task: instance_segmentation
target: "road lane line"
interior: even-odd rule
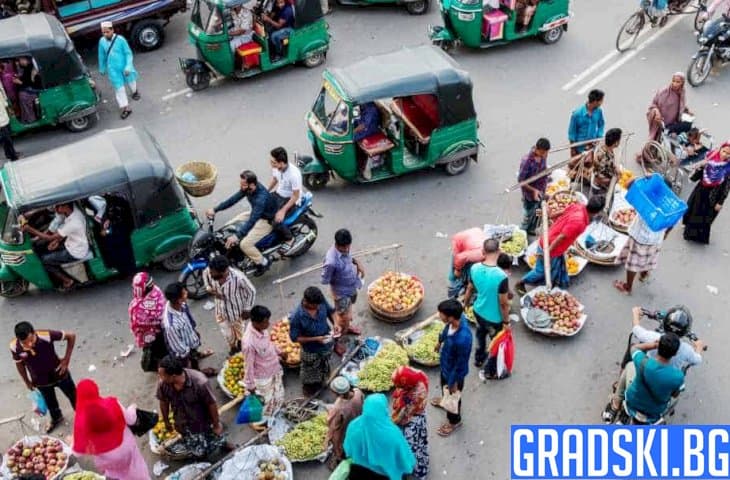
[[[562,90],[565,91],[570,90],[577,84],[592,73],[597,69],[617,55],[618,55],[618,51],[614,49],[606,55],[596,62],[579,74],[569,82],[562,86]]]
[[[162,97],[161,98],[163,102],[170,100],[179,96],[187,94],[192,92],[192,89],[188,88],[187,88],[167,94]],[[210,87],[220,82],[223,79],[220,77],[210,80]]]
[[[641,51],[652,43],[661,36],[672,28],[682,20],[682,16],[678,15],[673,19],[668,22],[668,24],[658,30],[633,50],[627,54],[590,81],[577,91],[576,95],[583,95],[600,82],[604,80],[629,61]]]

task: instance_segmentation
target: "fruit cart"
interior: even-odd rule
[[[242,353],[238,353],[226,359],[217,376],[217,381],[219,386],[226,396],[232,399],[236,398],[244,394],[243,380],[245,373],[245,360]]]
[[[569,276],[574,277],[580,274],[584,270],[588,263],[587,259],[581,256],[574,249],[570,249],[566,254],[566,263]],[[525,257],[525,263],[532,269],[536,267],[537,257],[538,241],[534,241],[527,247]]]
[[[371,311],[376,318],[389,323],[400,323],[411,320],[423,303],[425,292],[422,281],[414,275],[406,273],[390,271],[372,282],[368,287],[368,303]]]
[[[520,301],[522,318],[529,329],[538,333],[549,336],[563,336],[568,337],[576,335],[584,327],[587,317],[584,312],[584,306],[573,296],[567,291],[557,288],[537,287],[523,296]]]
[[[406,329],[396,332],[394,337],[397,342],[404,347],[410,360],[414,363],[427,367],[435,367],[440,365],[440,355],[435,350],[440,334],[443,331],[444,325],[437,313],[424,320]]]
[[[289,318],[285,316],[282,320],[274,325],[271,330],[271,341],[286,355],[281,361],[283,367],[295,369],[300,367],[301,363],[301,344],[291,341],[289,333],[290,331]]]
[[[328,430],[326,418],[327,412],[326,405],[319,400],[299,398],[288,401],[269,418],[267,423],[269,442],[284,452],[289,461],[296,463],[315,461],[324,462],[329,454],[329,448],[324,448],[325,438]]]

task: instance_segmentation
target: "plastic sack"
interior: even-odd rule
[[[454,414],[458,414],[459,410],[459,405],[461,397],[461,392],[450,393],[448,386],[445,385],[443,388],[443,395],[440,404],[441,407],[448,412]]]
[[[512,334],[510,329],[503,329],[498,333],[490,343],[489,348],[489,354],[486,365],[486,371],[487,375],[497,379],[502,379],[510,376],[512,371],[514,359],[514,344]]]
[[[350,459],[346,459],[339,463],[339,464],[330,476],[328,480],[347,480],[349,477],[351,468],[352,460]]]
[[[28,394],[28,398],[30,399],[33,404],[33,409],[36,414],[40,416],[45,416],[48,412],[48,408],[45,400],[43,396],[39,390],[35,389]]]
[[[256,395],[248,395],[244,400],[239,409],[236,420],[236,424],[243,424],[259,422],[262,420],[263,404]]]

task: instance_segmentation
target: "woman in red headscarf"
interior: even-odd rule
[[[157,371],[157,362],[168,354],[161,326],[166,300],[162,291],[154,282],[152,276],[145,272],[139,272],[134,276],[132,284],[133,296],[128,308],[130,328],[134,336],[137,347],[148,350],[153,360],[149,366],[149,371]]]
[[[136,423],[136,406],[132,405],[124,409],[115,397],[100,397],[98,386],[93,380],[85,379],[78,383],[76,412],[74,421],[73,450],[76,455],[88,455],[92,457],[96,466],[106,477],[121,480],[150,480],[149,472],[132,433],[127,426]]]
[[[401,366],[393,374],[392,378],[395,388],[392,397],[393,401],[391,417],[394,423],[400,427],[416,458],[416,466],[412,475],[416,479],[422,479],[428,477],[429,467],[428,437],[426,416],[425,412],[428,395],[428,378],[423,371],[405,366]]]

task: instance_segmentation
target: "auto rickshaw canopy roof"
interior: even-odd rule
[[[438,48],[431,46],[420,46],[413,48],[405,48],[398,51],[382,55],[369,57],[344,68],[330,68],[330,72],[350,100],[360,104],[381,99],[422,94],[433,94],[438,98],[442,124],[453,124],[475,117],[472,95],[472,83],[468,74],[450,57]]]
[[[7,19],[0,20],[0,59],[4,59],[31,56],[36,62],[44,88],[50,88],[68,83],[85,75],[87,70],[75,49],[73,44],[60,21],[52,16],[44,13],[16,15]]]
[[[146,132],[140,132],[131,127],[103,131],[80,141],[27,158],[20,162],[7,162],[4,168],[5,192],[9,205],[20,213],[86,198],[90,196],[108,193],[120,193],[131,197],[131,205],[139,222],[144,223],[155,216],[154,212],[165,214],[159,209],[178,210],[184,203],[180,188],[174,180],[174,172],[153,138]]]
[[[315,22],[323,17],[320,0],[285,0],[294,7],[295,28],[298,28]],[[251,4],[254,5],[258,3],[258,0],[204,0],[220,6],[224,8],[232,8],[241,5]]]

